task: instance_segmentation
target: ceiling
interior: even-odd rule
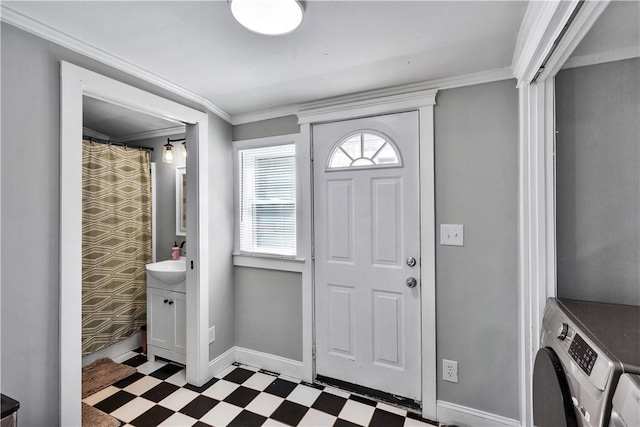
[[[76,39],[79,44],[103,51],[177,87],[184,93],[191,93],[205,99],[229,116],[260,112],[351,93],[510,67],[518,33],[527,5],[524,1],[307,1],[305,15],[301,26],[291,34],[274,37],[257,35],[246,30],[233,19],[226,0],[203,1],[50,1],[36,2],[26,1],[2,2],[3,6]]]
[[[117,141],[132,141],[160,135],[170,135],[184,132],[184,124],[170,121],[143,113],[132,110],[110,103],[90,97],[83,96],[83,125],[86,136],[91,136],[103,139],[109,139]]]

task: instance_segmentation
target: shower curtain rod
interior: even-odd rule
[[[92,137],[87,136],[83,136],[83,139],[93,142],[104,144],[120,146],[127,148],[141,149],[143,150],[154,151],[154,147],[146,147],[138,145],[125,143],[116,141],[100,139]]]

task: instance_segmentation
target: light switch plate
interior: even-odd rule
[[[443,245],[464,246],[464,226],[459,224],[441,224],[440,244]]]

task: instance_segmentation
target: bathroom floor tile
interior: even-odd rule
[[[119,358],[129,365],[137,367],[138,372],[91,396],[87,397],[83,401],[119,419],[124,426],[144,427],[149,426],[194,426],[198,427],[223,426],[235,427],[276,426],[391,427],[417,427],[435,425],[415,414],[389,404],[358,396],[336,388],[303,382],[297,379],[245,365],[233,364],[200,388],[187,384],[184,367],[158,359],[153,362],[146,362],[146,356],[139,354],[133,356],[129,353]]]

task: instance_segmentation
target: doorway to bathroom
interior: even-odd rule
[[[186,189],[178,183],[185,184],[186,151],[185,125],[132,110],[104,101],[83,95],[83,169],[82,174],[83,210],[82,345],[82,368],[98,359],[119,357],[141,346],[145,355],[149,355],[146,348],[149,302],[145,295],[149,294],[145,265],[168,260],[172,257],[172,247],[177,247],[181,255],[185,256],[186,228]],[[178,363],[184,363],[185,347],[181,344]],[[186,315],[183,310],[179,321],[184,325]],[[167,148],[171,148],[172,156],[167,156]],[[184,344],[184,332],[178,336]]]
[[[61,66],[61,122],[60,267],[60,397],[60,425],[81,425],[81,338],[82,260],[82,170],[83,96],[104,101],[135,111],[185,124],[188,151],[187,166],[189,177],[187,181],[187,250],[188,256],[186,274],[186,376],[189,383],[202,386],[209,378],[208,360],[209,352],[207,335],[209,318],[208,299],[209,286],[208,255],[208,166],[207,162],[208,118],[206,114],[62,61]]]

